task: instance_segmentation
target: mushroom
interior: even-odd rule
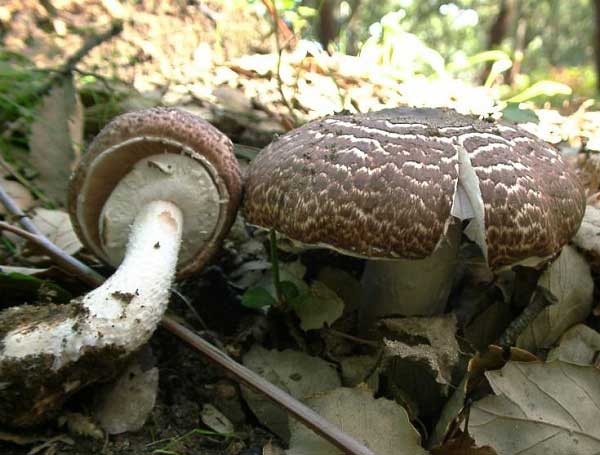
[[[66,305],[25,306],[8,309],[0,313],[0,422],[15,426],[25,426],[38,423],[57,410],[66,397],[87,384],[112,377],[127,358],[150,338],[166,310],[171,286],[176,274],[186,276],[202,267],[217,250],[234,220],[241,197],[240,173],[231,142],[222,133],[201,118],[175,109],[156,108],[125,114],[113,120],[97,136],[75,171],[70,182],[69,209],[74,227],[84,245],[105,261],[119,268],[103,285]]]
[[[583,216],[585,201],[583,188],[553,147],[520,128],[506,123],[485,121],[447,109],[396,108],[358,115],[336,115],[311,122],[282,136],[259,154],[248,169],[242,211],[248,223],[277,232],[294,241],[368,259],[362,279],[364,299],[363,312],[371,322],[383,316],[402,315],[429,315],[444,310],[456,268],[457,252],[463,234],[478,244],[490,270],[495,271],[518,264],[534,264],[552,258],[575,233]]]

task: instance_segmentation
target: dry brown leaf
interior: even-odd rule
[[[243,364],[263,377],[286,391],[299,400],[334,389],[340,386],[341,382],[334,366],[322,359],[310,356],[301,352],[290,350],[279,351],[274,350],[269,351],[256,344],[243,358]],[[287,413],[280,407],[274,404],[263,396],[243,386],[242,393],[244,399],[262,424],[279,436],[285,441],[289,440],[290,433]]]
[[[22,211],[26,211],[32,208],[34,204],[34,200],[31,194],[27,188],[18,182],[4,179],[5,178],[0,178],[0,185]],[[4,205],[0,204],[0,215],[6,215],[7,213]]]
[[[598,352],[600,352],[600,333],[583,324],[578,324],[570,329],[561,337],[559,345],[548,354],[548,361],[553,360],[561,360],[567,362],[588,365],[593,364]]]
[[[426,451],[421,447],[420,435],[411,424],[405,410],[395,402],[384,398],[374,399],[369,391],[362,388],[338,388],[306,400],[307,404],[326,419],[367,446],[378,455],[425,455]],[[342,455],[341,451],[299,422],[293,421],[291,427],[292,435],[287,455]]]
[[[536,352],[540,349],[550,348],[568,328],[584,320],[592,310],[594,285],[589,266],[583,257],[572,246],[565,246],[559,256],[540,277],[538,285],[553,303],[543,309],[518,337],[516,345],[531,352]]]
[[[578,231],[573,239],[573,243],[585,254],[592,269],[597,272],[600,271],[600,208],[597,208],[591,205],[587,205],[582,223]]]
[[[62,85],[55,86],[43,100],[31,127],[31,135],[29,139],[30,159],[34,167],[39,173],[36,183],[51,198],[63,204],[66,200],[67,188],[72,167],[79,156],[83,141],[83,108],[72,79],[67,77]]]
[[[477,447],[473,438],[467,434],[460,432],[459,436],[450,440],[439,446],[437,446],[431,449],[431,454],[434,455],[497,455],[497,452],[489,446]]]
[[[548,363],[532,363],[509,362],[501,370],[487,372],[486,376],[495,394],[474,403],[470,410],[469,432],[478,444],[491,446],[501,455],[588,455],[600,452],[600,427],[597,423],[600,419],[600,370],[591,366],[584,366],[555,361]]]
[[[34,212],[32,219],[34,223],[47,238],[68,254],[73,255],[81,250],[82,245],[74,231],[69,215],[65,212],[60,210],[52,210],[41,208],[37,208]]]

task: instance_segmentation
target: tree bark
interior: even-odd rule
[[[517,0],[502,0],[501,3],[500,10],[488,33],[488,44],[487,48],[491,50],[499,47],[504,40],[515,15]],[[480,80],[483,84],[489,75],[492,65],[488,64],[482,72]]]
[[[338,34],[338,28],[335,17],[334,12],[336,0],[322,0],[319,12],[319,40],[324,50],[327,50],[330,43],[332,43],[336,38]]]
[[[524,17],[520,17],[518,21],[515,37],[515,43],[513,55],[513,65],[510,71],[507,83],[512,85],[520,74],[521,66],[524,56],[524,50],[526,46],[527,25],[527,21]]]
[[[502,0],[499,14],[497,16],[489,32],[488,41],[488,49],[493,49],[499,46],[507,35],[508,29],[513,19],[515,11],[516,0]]]
[[[596,76],[597,91],[600,92],[600,0],[594,0],[594,7],[595,17],[594,15],[595,27],[594,50],[595,54]]]

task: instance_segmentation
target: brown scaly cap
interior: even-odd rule
[[[380,258],[424,258],[433,252],[449,219],[458,178],[458,150],[462,147],[468,154],[479,181],[485,212],[485,231],[488,248],[488,261],[492,269],[513,264],[530,257],[545,257],[556,253],[575,233],[583,216],[585,199],[582,187],[553,147],[520,128],[503,123],[486,122],[445,109],[421,109],[403,108],[356,115],[338,115],[311,122],[284,135],[261,152],[250,166],[245,184],[244,215],[249,223],[278,231],[290,238],[308,244],[320,244],[361,256]]]
[[[72,175],[69,190],[68,207],[75,230],[85,246],[102,258],[98,220],[105,202],[119,181],[132,169],[136,162],[151,155],[163,153],[185,153],[197,160],[204,159],[213,165],[217,175],[213,177],[225,202],[221,210],[219,225],[206,247],[200,251],[193,261],[181,265],[178,275],[184,276],[201,268],[210,258],[218,248],[234,220],[241,197],[241,180],[239,167],[234,155],[232,142],[221,132],[203,119],[184,111],[170,108],[154,108],[124,114],[114,119],[104,127],[91,144]],[[78,202],[86,182],[93,190],[84,195],[85,201],[78,212]],[[98,157],[109,149],[114,151],[98,164],[91,165]],[[82,229],[84,223],[87,229]]]

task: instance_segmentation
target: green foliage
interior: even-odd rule
[[[572,91],[570,87],[564,84],[557,82],[546,80],[542,81],[539,81],[527,88],[523,91],[507,100],[507,102],[516,103],[521,103],[535,98],[541,96],[550,97],[558,95],[571,95]]]
[[[56,303],[68,303],[72,297],[70,293],[58,285],[49,280],[45,280],[34,276],[16,272],[12,272],[8,273],[0,272],[0,292],[6,300],[10,299],[16,302],[26,302],[33,303],[50,300]]]
[[[165,447],[154,449],[151,453],[155,454],[172,455],[180,455],[188,452],[185,448],[186,442],[195,437],[213,437],[224,438],[225,441],[237,436],[235,434],[221,433],[209,430],[199,429],[194,429],[180,436],[156,441],[149,445],[165,444]]]
[[[517,123],[528,123],[526,122],[539,123],[539,118],[535,112],[530,109],[521,109],[518,103],[508,103],[506,107],[502,110],[503,118],[506,120]]]
[[[500,49],[489,49],[489,33],[499,14],[501,2],[490,0],[462,0],[453,2],[445,0],[386,0],[375,2],[346,0],[332,2],[339,33],[334,45],[339,51],[355,54],[372,55],[373,59],[389,68],[392,76],[402,80],[417,75],[440,77],[449,72],[454,77],[492,87],[503,77],[510,80],[510,87],[502,87],[501,92],[506,99],[518,95],[532,85],[539,91],[542,83],[541,92],[533,97],[528,93],[521,95],[541,103],[555,96],[553,101],[559,105],[568,95],[565,89],[554,90],[544,81],[552,80],[570,86],[575,95],[590,97],[596,95],[595,72],[592,68],[594,31],[593,6],[589,0],[575,0],[571,2],[526,0],[515,2],[515,7]],[[281,16],[301,38],[318,41],[318,26],[322,4],[321,0],[276,0],[275,4]],[[267,13],[259,0],[248,0],[258,12]],[[513,61],[518,61],[519,71],[514,79],[510,72]]]
[[[24,56],[17,53],[8,51],[0,46],[0,123],[4,123],[14,121],[18,118],[23,117],[27,119],[31,119],[33,115],[32,108],[39,98],[38,91],[48,76],[48,72],[39,70]]]

